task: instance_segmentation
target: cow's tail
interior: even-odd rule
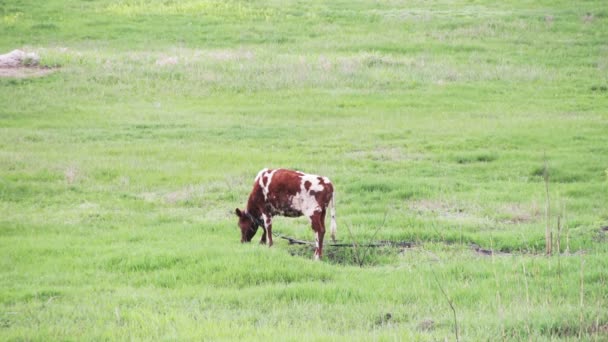
[[[332,242],[333,241],[334,243],[336,240],[337,224],[336,224],[335,203],[335,192],[334,192],[331,199],[330,204],[331,226],[330,224]]]

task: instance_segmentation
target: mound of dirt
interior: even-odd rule
[[[6,54],[0,55],[0,77],[9,77],[20,78],[42,76],[50,73],[54,71],[54,69],[42,67],[39,66],[40,57],[35,53],[27,53],[21,50],[14,50]]]
[[[37,66],[40,59],[38,55],[34,53],[27,53],[23,51],[19,50],[14,50],[9,53],[0,56],[0,68],[7,68],[28,67]]]

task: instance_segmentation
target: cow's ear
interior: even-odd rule
[[[242,211],[238,208],[236,208],[235,212],[238,217],[241,217],[243,215]]]

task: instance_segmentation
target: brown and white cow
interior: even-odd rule
[[[289,217],[298,217],[303,215],[309,218],[311,225],[316,237],[315,260],[322,257],[323,240],[325,232],[325,222],[326,210],[330,206],[331,218],[331,238],[335,241],[336,228],[333,186],[328,178],[296,171],[284,169],[263,169],[257,174],[247,205],[247,209],[243,211],[237,208],[235,213],[239,218],[238,224],[241,230],[241,242],[250,242],[261,225],[264,230],[260,243],[272,246],[272,217],[277,215]]]

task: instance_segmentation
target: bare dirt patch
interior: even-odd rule
[[[6,54],[0,55],[0,77],[11,78],[27,78],[44,76],[56,71],[56,69],[40,66],[39,63],[40,57],[34,53],[29,53],[19,50],[14,50]]]
[[[426,331],[426,332],[434,330],[435,324],[434,320],[430,319],[425,319],[420,322],[419,322],[417,326],[417,330],[422,331]]]
[[[41,77],[52,73],[58,70],[56,68],[38,67],[18,67],[16,68],[0,68],[0,78],[26,78]]]

